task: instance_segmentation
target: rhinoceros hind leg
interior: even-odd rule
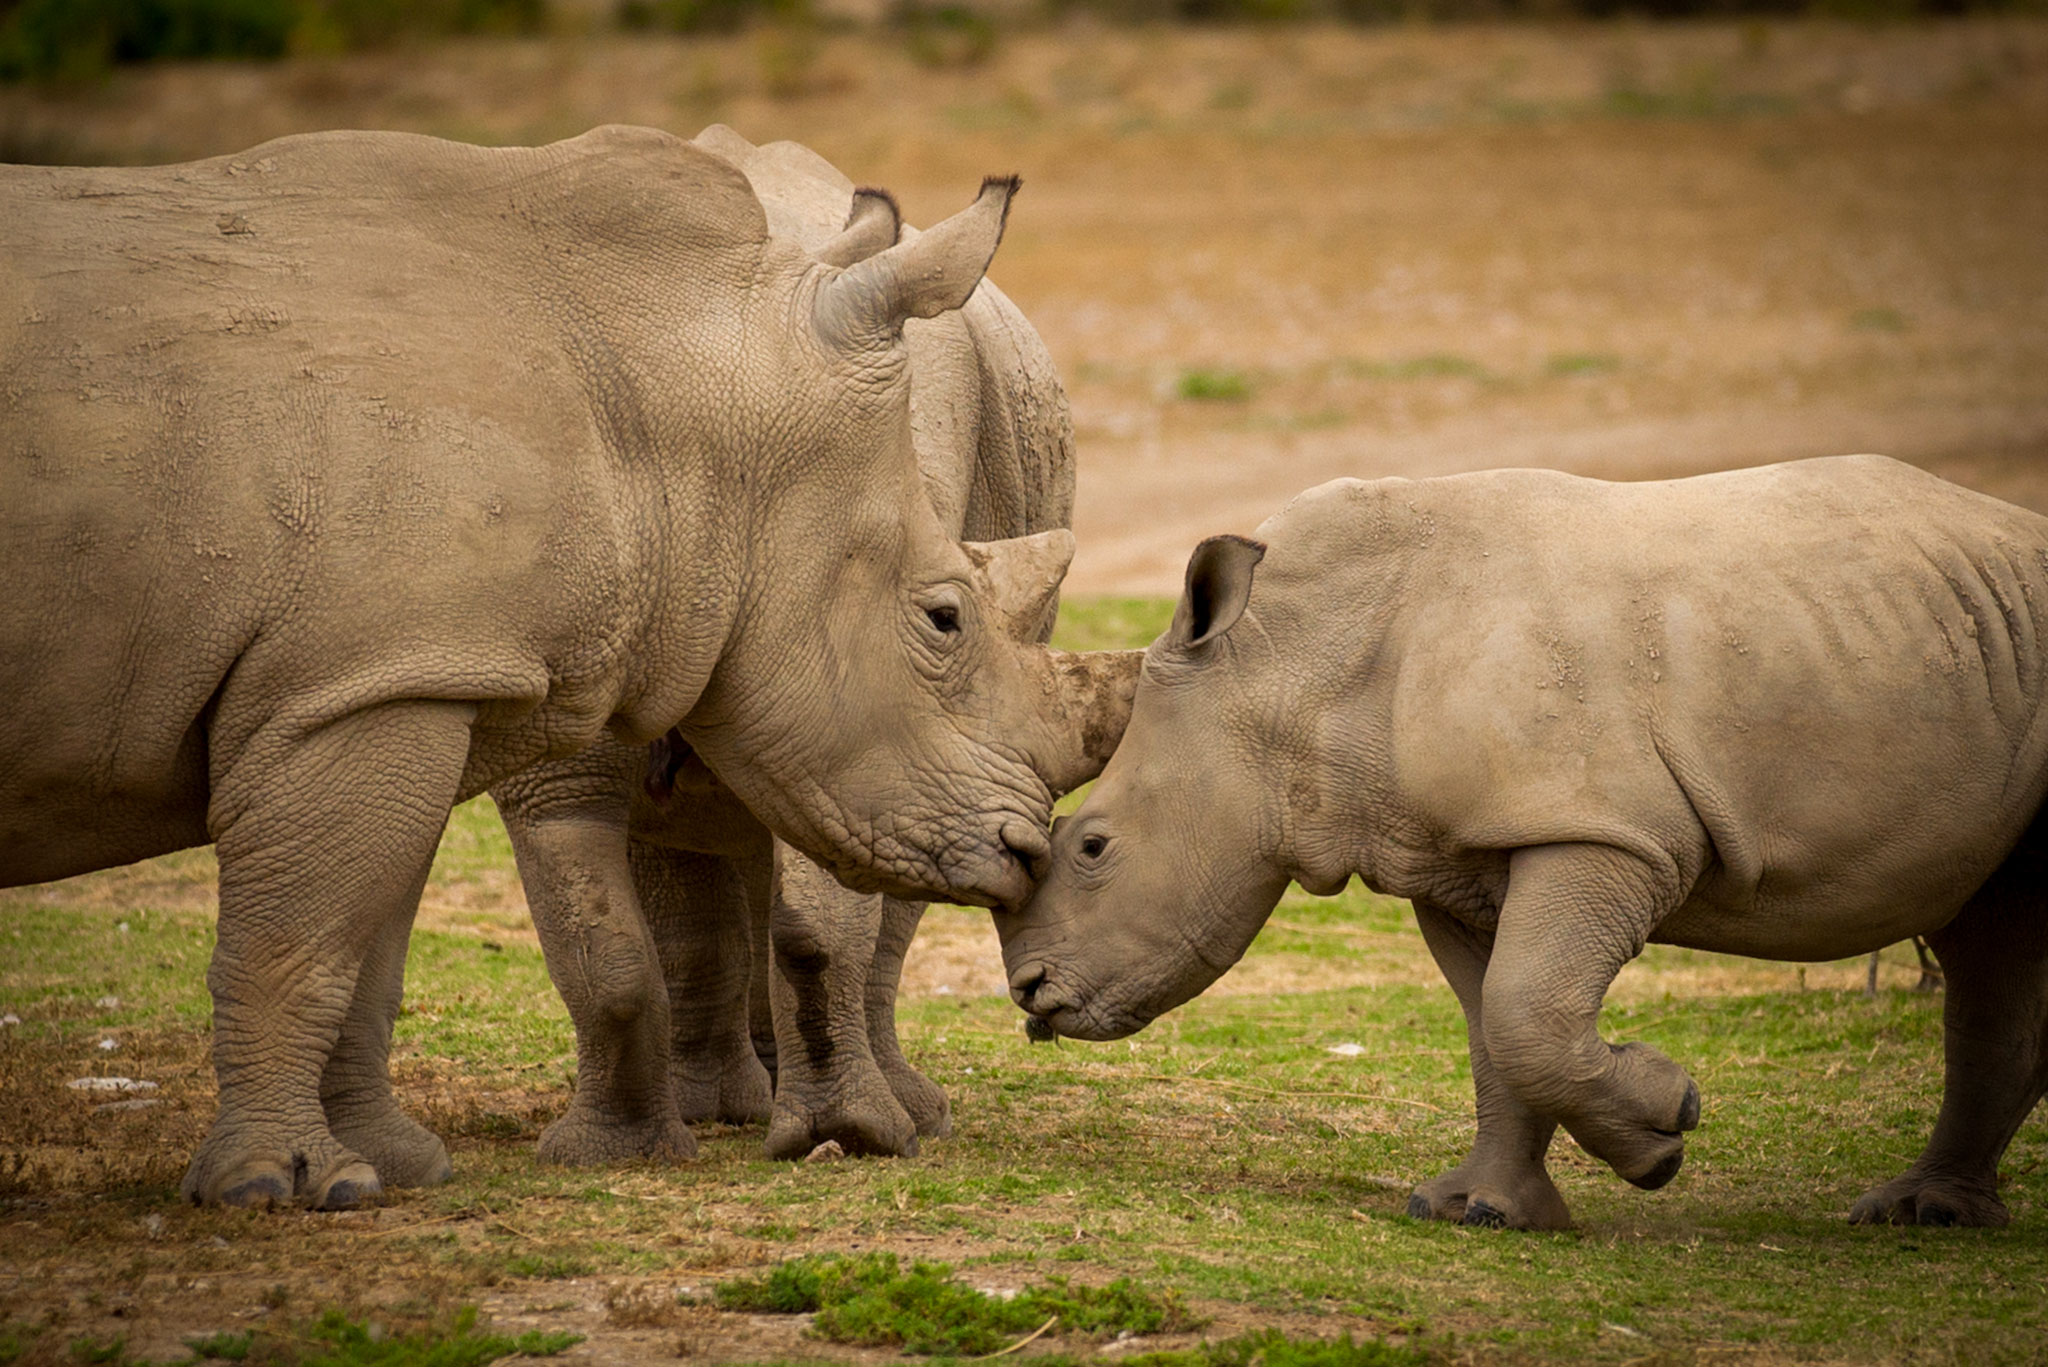
[[[461,703],[391,703],[308,729],[282,720],[242,740],[214,791],[211,813],[221,871],[218,938],[207,980],[215,1005],[214,1063],[219,1081],[219,1111],[181,1186],[194,1202],[344,1207],[376,1198],[383,1185],[371,1164],[332,1133],[322,1103],[323,1081],[357,1003],[357,982],[380,947],[400,943],[460,782],[468,747],[471,710]],[[356,1064],[366,1068],[379,1062],[358,1035]],[[235,712],[232,698],[224,703],[217,729]],[[385,1009],[374,992],[368,1017]]]
[[[1927,937],[1945,973],[1944,1030],[1945,1073],[1943,1103],[1927,1148],[1906,1173],[1862,1196],[1850,1210],[1850,1222],[2003,1227],[2011,1217],[1996,1193],[1998,1164],[2012,1138],[2048,1089],[2048,835],[2040,818],[2019,847],[1948,925]]]
[[[909,1155],[917,1152],[918,1127],[880,1067],[870,1045],[870,982],[884,928],[886,898],[850,892],[793,849],[777,848],[777,887],[771,919],[772,967],[778,1063],[776,1093],[766,1148],[770,1158],[801,1158],[820,1143],[836,1140],[848,1154]]]
[[[1597,1032],[1598,1013],[1607,988],[1621,967],[1640,952],[1654,926],[1681,898],[1648,864],[1609,846],[1559,845],[1521,849],[1511,859],[1509,884],[1484,985],[1484,1037],[1494,1068],[1525,1105],[1562,1123],[1582,1145],[1639,1188],[1654,1189],[1672,1180],[1684,1160],[1684,1132],[1698,1125],[1700,1102],[1697,1086],[1681,1067],[1652,1047],[1637,1042],[1609,1046]]]
[[[630,845],[633,882],[659,954],[671,1025],[668,1059],[677,1105],[684,1119],[744,1125],[768,1120],[772,1105],[772,1082],[753,1042],[749,1010],[753,905],[769,899],[772,861],[765,829],[758,849],[733,857],[682,851],[635,838]]]
[[[867,983],[867,1026],[871,1053],[896,1099],[911,1118],[920,1137],[944,1138],[951,1132],[949,1099],[945,1092],[906,1060],[897,1033],[895,1010],[905,955],[925,912],[925,904],[889,898],[884,903],[883,916]]]
[[[1552,1230],[1570,1227],[1570,1212],[1546,1171],[1544,1158],[1557,1123],[1528,1109],[1496,1075],[1484,1042],[1482,989],[1493,938],[1424,902],[1414,906],[1428,946],[1466,1013],[1479,1131],[1470,1155],[1453,1170],[1417,1185],[1406,1208],[1410,1218],[1442,1220],[1481,1227]]]
[[[418,893],[416,889],[412,907],[388,920],[365,957],[349,1012],[321,1080],[321,1099],[329,1130],[341,1144],[364,1158],[385,1187],[416,1187],[438,1184],[453,1176],[448,1150],[439,1138],[404,1113],[392,1092],[388,1068],[392,1031],[402,999],[404,964]],[[344,1188],[363,1191],[360,1180],[353,1178],[329,1191],[330,1199],[342,1199]]]

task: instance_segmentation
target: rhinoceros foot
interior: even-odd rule
[[[922,1073],[903,1062],[893,1066],[885,1062],[881,1066],[892,1094],[913,1122],[917,1135],[924,1137],[942,1138],[951,1134],[950,1102],[946,1093]]]
[[[1990,1188],[1949,1178],[1934,1178],[1911,1172],[1866,1193],[1854,1203],[1849,1214],[1849,1223],[1934,1226],[2002,1227],[2010,1221],[2010,1211]]]
[[[399,1110],[394,1102],[374,1114],[344,1118],[329,1112],[330,1131],[342,1145],[362,1156],[385,1186],[400,1188],[436,1185],[452,1177],[452,1166],[446,1146],[439,1138]]]
[[[540,1159],[571,1166],[600,1165],[641,1158],[680,1161],[696,1158],[698,1149],[695,1137],[677,1112],[627,1119],[608,1117],[572,1103],[571,1109],[545,1129],[536,1147]]]
[[[280,1127],[218,1122],[196,1155],[180,1187],[184,1197],[192,1203],[271,1208],[295,1205],[324,1210],[346,1209],[372,1203],[381,1195],[384,1186],[372,1164],[337,1143],[323,1125],[302,1135],[285,1136],[276,1132]]]
[[[673,1075],[679,1110],[685,1121],[747,1125],[769,1121],[773,1107],[773,1080],[749,1038],[743,1037],[715,1060],[692,1059],[687,1074],[679,1059]]]
[[[1439,1177],[1419,1184],[1409,1198],[1405,1213],[1411,1218],[1459,1223],[1471,1227],[1528,1230],[1562,1230],[1572,1225],[1568,1207],[1541,1166],[1469,1159],[1466,1163]]]
[[[846,1069],[829,1091],[792,1086],[786,1073],[775,1104],[766,1145],[767,1156],[778,1159],[800,1159],[820,1144],[835,1140],[848,1155],[912,1156],[917,1153],[919,1128],[880,1070],[871,1065]]]

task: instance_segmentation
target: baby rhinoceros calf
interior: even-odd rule
[[[1822,459],[1662,483],[1612,484],[1529,470],[1427,480],[1337,481],[1301,495],[1249,540],[1217,537],[1196,548],[1173,625],[1148,651],[1128,731],[1087,803],[1055,829],[1050,870],[1022,913],[997,917],[1015,1000],[1062,1035],[1122,1037],[1202,990],[1241,955],[1289,882],[1333,893],[1351,876],[1413,901],[1424,937],[1466,1012],[1479,1132],[1465,1162],[1415,1190],[1409,1213],[1479,1225],[1562,1228],[1570,1216],[1543,1163],[1556,1126],[1644,1189],[1671,1181],[1701,1109],[1698,1087],[1671,1059],[1641,1044],[1608,1045],[1595,1030],[1603,994],[1619,969],[1652,941],[1782,960],[1831,960],[1924,934],[1947,971],[1945,1096],[1931,1142],[1912,1168],[1854,1203],[1852,1222],[2002,1225],[1996,1162],[2048,1084],[2048,832],[2039,815],[2048,778],[2048,520],[1877,456]]]

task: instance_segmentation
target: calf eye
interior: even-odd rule
[[[1080,852],[1085,858],[1092,859],[1098,858],[1103,852],[1108,842],[1106,837],[1098,834],[1091,834],[1083,838],[1080,845]]]
[[[948,605],[926,608],[927,619],[934,628],[942,633],[951,634],[960,631],[958,609]]]

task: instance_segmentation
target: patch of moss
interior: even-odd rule
[[[915,1354],[973,1355],[996,1351],[1049,1322],[1060,1331],[1094,1335],[1122,1332],[1145,1334],[1192,1328],[1197,1323],[1175,1291],[1155,1293],[1124,1277],[1101,1287],[1077,1286],[1057,1276],[1005,1299],[957,1282],[949,1264],[919,1261],[904,1270],[893,1252],[849,1257],[828,1254],[789,1259],[759,1277],[729,1279],[716,1289],[720,1308],[761,1313],[814,1313],[812,1333],[828,1340],[865,1346],[899,1346]]]

